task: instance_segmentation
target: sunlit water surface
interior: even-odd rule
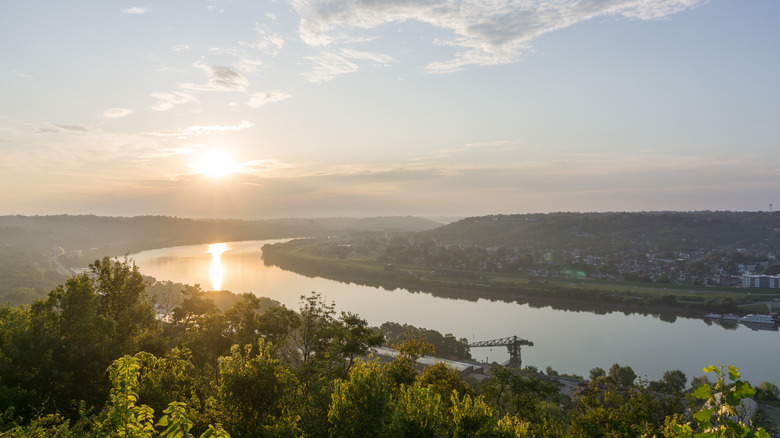
[[[764,380],[780,383],[780,332],[756,331],[743,326],[728,330],[699,318],[678,318],[672,324],[651,316],[614,312],[602,314],[531,307],[527,305],[482,299],[471,301],[437,297],[423,293],[412,293],[403,289],[390,290],[307,277],[263,264],[261,246],[275,241],[252,241],[175,247],[142,252],[132,256],[142,273],[158,279],[200,285],[206,290],[229,290],[235,292],[249,292],[274,299],[291,308],[298,309],[299,297],[312,291],[320,292],[326,300],[335,302],[337,310],[355,312],[375,327],[389,320],[428,328],[471,340],[487,340],[516,335],[534,342],[534,347],[524,347],[522,351],[523,364],[543,369],[549,366],[562,373],[572,373],[587,376],[590,369],[597,366],[607,369],[614,363],[631,366],[640,377],[656,380],[667,370],[680,369],[690,377],[704,374],[700,369],[709,364],[730,364],[738,366],[745,378],[756,384]],[[474,359],[503,362],[509,358],[506,348],[472,348]]]

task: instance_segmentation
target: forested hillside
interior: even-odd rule
[[[563,250],[580,249],[592,254],[608,254],[620,251],[634,250],[677,251],[712,250],[720,247],[741,248],[759,245],[775,248],[780,247],[780,214],[761,212],[707,212],[592,213],[566,213],[498,215],[468,218],[431,230],[418,233],[419,239],[432,238],[440,244],[473,245],[482,247],[497,246],[512,246],[535,250]]]
[[[121,256],[149,249],[181,245],[213,242],[319,236],[368,231],[399,232],[426,230],[440,225],[432,221],[411,217],[283,219],[249,221],[225,219],[192,219],[158,216],[123,217],[75,216],[62,215],[58,216],[0,216],[0,303],[18,304],[31,303],[33,299],[43,296],[69,275],[67,268],[83,268],[92,262],[105,256]]]
[[[228,219],[194,219],[160,216],[114,217],[60,215],[62,216],[0,216],[0,246],[11,246],[39,252],[58,246],[68,250],[82,250],[98,247],[106,255],[116,256],[153,248],[187,244],[227,241],[313,236],[364,231],[418,231],[432,228],[441,225],[429,220],[411,217],[279,219],[249,221]]]

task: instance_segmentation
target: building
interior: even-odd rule
[[[780,276],[776,275],[763,275],[749,274],[742,276],[742,286],[748,288],[759,288],[780,289]]]

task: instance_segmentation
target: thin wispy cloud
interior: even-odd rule
[[[146,7],[134,7],[126,9],[120,11],[125,14],[137,15],[144,14],[150,11],[150,8]]]
[[[360,61],[370,61],[377,64],[386,65],[395,60],[387,55],[352,49],[326,50],[316,56],[310,56],[305,58],[312,67],[309,71],[302,73],[308,82],[317,83],[326,82],[333,79],[338,76],[351,73],[358,71],[361,67],[355,62]]]
[[[54,124],[50,123],[45,127],[40,128],[33,132],[36,134],[59,133],[85,133],[89,132],[89,128],[80,125],[76,125]]]
[[[242,121],[237,125],[207,125],[209,126],[196,125],[190,126],[184,129],[165,131],[155,131],[146,134],[163,137],[174,137],[183,139],[205,135],[221,133],[229,133],[238,132],[252,127],[254,124],[248,121]]]
[[[410,158],[410,161],[418,161],[439,160],[456,156],[461,154],[468,153],[476,149],[492,148],[493,153],[500,150],[513,150],[512,146],[517,146],[520,142],[519,140],[495,140],[497,141],[479,142],[474,142],[465,144],[461,146],[443,149],[435,150],[423,155]]]
[[[260,40],[253,42],[241,42],[240,44],[244,46],[263,51],[265,53],[271,56],[275,56],[279,54],[284,46],[285,42],[284,37],[279,34],[268,34],[265,30],[258,26],[254,26],[254,30],[260,35]]]
[[[313,66],[310,71],[303,73],[308,82],[317,83],[327,82],[337,76],[355,72],[359,69],[358,65],[352,62],[345,57],[334,52],[327,52],[315,57],[306,57],[305,59],[310,62]]]
[[[152,93],[151,97],[160,100],[151,107],[151,108],[157,111],[166,111],[172,109],[174,106],[191,102],[197,102],[197,99],[193,96],[189,94],[181,92],[172,92],[168,93]]]
[[[244,58],[232,64],[235,69],[244,73],[254,73],[260,71],[260,68],[264,63],[258,59]]]
[[[291,95],[279,90],[273,90],[264,92],[254,93],[247,104],[249,107],[256,108],[270,103],[274,103],[282,101],[292,97]]]
[[[198,151],[194,148],[181,147],[183,148],[163,148],[156,151],[150,152],[142,155],[141,158],[165,158],[182,155],[190,155]]]
[[[283,175],[292,169],[296,168],[296,165],[272,159],[265,159],[261,160],[254,160],[243,163],[239,166],[238,172],[244,174],[269,177],[274,176],[279,176]]]
[[[375,29],[385,24],[414,21],[432,25],[444,34],[435,41],[438,45],[455,47],[461,49],[450,60],[430,62],[425,68],[429,73],[443,73],[456,71],[471,65],[495,65],[515,62],[530,48],[533,41],[542,35],[593,19],[614,17],[644,20],[654,20],[666,18],[676,13],[705,4],[709,0],[575,0],[515,2],[503,1],[408,0],[393,2],[378,2],[371,0],[292,0],[293,5],[301,16],[299,34],[304,42],[313,46],[335,46],[352,43],[351,31]]]
[[[497,140],[493,141],[479,142],[468,143],[463,146],[470,148],[477,148],[493,146],[503,146],[515,144],[519,143],[519,140]]]
[[[114,119],[125,117],[130,115],[133,113],[133,109],[124,108],[111,108],[103,112],[103,118]]]
[[[201,85],[189,83],[179,83],[179,87],[185,89],[201,91],[245,91],[249,84],[249,82],[245,77],[228,67],[222,66],[210,66],[199,63],[193,65],[202,70],[208,74],[209,78],[207,85]]]

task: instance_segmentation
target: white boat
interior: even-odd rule
[[[740,321],[744,323],[761,324],[776,324],[772,316],[765,314],[750,314],[741,318]]]
[[[712,319],[721,319],[723,318],[723,314],[709,313],[705,315],[705,318]]]

